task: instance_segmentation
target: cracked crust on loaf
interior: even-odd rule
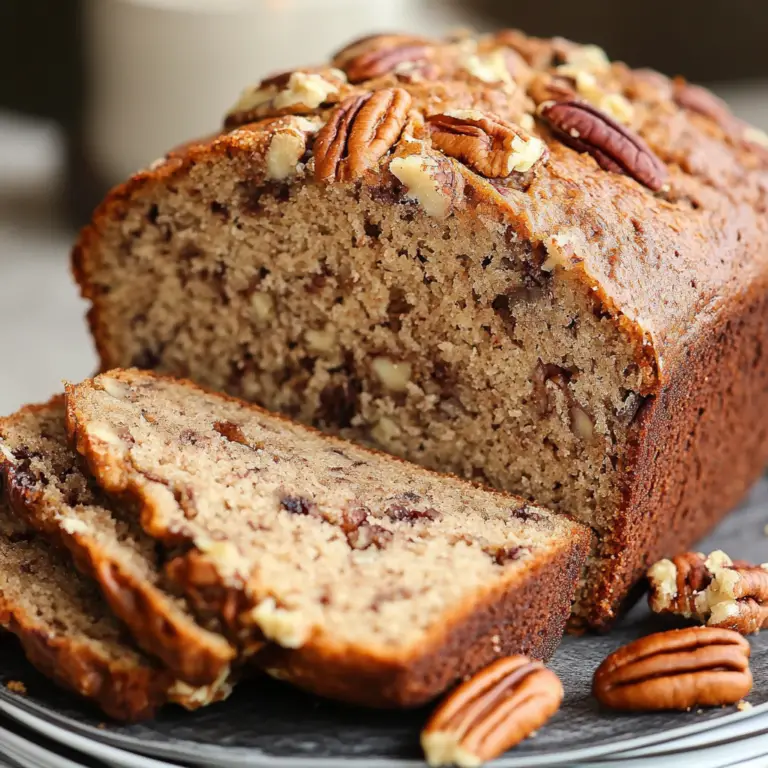
[[[548,658],[559,641],[577,577],[591,540],[588,530],[572,520],[526,504],[523,500],[429,471],[318,432],[235,399],[200,389],[191,383],[131,370],[115,371],[67,388],[67,424],[71,439],[102,488],[137,502],[142,526],[153,537],[182,553],[166,564],[166,576],[190,597],[202,616],[220,619],[233,642],[260,667],[323,695],[376,706],[411,706],[423,703],[499,655],[519,653]]]

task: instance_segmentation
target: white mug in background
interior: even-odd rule
[[[463,23],[464,19],[450,0],[84,0],[83,30],[86,86],[83,147],[93,172],[106,183],[117,182],[144,166],[175,144],[217,130],[225,113],[244,87],[261,79],[264,75],[299,65],[322,62],[334,48],[369,32],[405,30],[436,34]]]

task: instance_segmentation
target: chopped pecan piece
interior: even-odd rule
[[[749,666],[750,645],[739,634],[730,630],[706,627],[693,627],[654,634],[639,639],[621,648],[607,657],[596,671],[593,681],[593,693],[600,703],[613,708],[629,710],[686,710],[699,706],[720,706],[737,702],[750,692],[752,685],[752,675]]]
[[[228,441],[238,443],[245,446],[249,445],[248,441],[242,429],[241,425],[228,421],[219,421],[214,423],[213,428],[217,432]]]
[[[546,382],[551,382],[559,388],[570,399],[568,384],[573,374],[563,367],[550,363],[544,363],[539,359],[532,375],[532,385],[533,401],[540,416],[545,416],[552,412],[552,405]]]
[[[452,160],[443,154],[436,152],[422,152],[400,157],[396,157],[391,161],[389,168],[394,177],[403,185],[406,199],[416,201],[428,215],[438,218],[444,218],[463,202],[464,179]]]
[[[504,565],[516,561],[525,556],[528,552],[527,548],[514,545],[500,547],[494,550],[489,550],[488,553],[497,565]]]
[[[386,508],[384,513],[388,518],[396,522],[404,522],[415,523],[419,521],[426,520],[432,522],[438,520],[442,517],[440,512],[431,507],[423,510],[416,509],[400,504],[394,504]]]
[[[292,514],[303,515],[315,515],[317,512],[317,506],[312,500],[299,496],[293,496],[285,495],[280,500],[281,507]]]
[[[546,145],[539,139],[528,134],[524,130],[488,113],[472,110],[457,110],[427,117],[427,125],[434,146],[447,155],[464,163],[480,174],[488,178],[505,178],[514,172],[523,173],[529,171],[535,164],[546,159]]]
[[[559,707],[563,696],[562,684],[555,674],[540,662],[531,660],[524,656],[514,656],[500,659],[461,685],[438,707],[421,734],[421,743],[429,766],[457,765],[462,766],[476,766],[485,761],[492,760],[527,737],[549,720]]]
[[[590,154],[604,170],[630,176],[656,193],[664,186],[668,173],[666,167],[639,136],[591,105],[576,100],[541,104],[540,114],[550,125],[563,142],[577,151]]]
[[[397,142],[407,121],[411,98],[407,92],[401,89],[387,89],[351,97],[340,104],[331,114],[326,124],[317,135],[314,149],[315,165],[315,178],[319,181],[350,181],[358,178],[375,165]]]
[[[225,119],[225,128],[232,129],[265,117],[272,117],[291,114],[298,115],[309,115],[319,109],[336,103],[350,91],[344,73],[337,69],[324,67],[284,72],[265,79],[255,86],[249,87],[243,91],[238,101],[229,111]]]
[[[383,549],[392,541],[393,537],[392,532],[377,524],[363,523],[357,527],[347,531],[346,534],[349,545],[354,549],[358,550],[362,550],[366,549],[372,545],[379,549]]]

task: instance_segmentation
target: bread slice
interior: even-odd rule
[[[92,581],[74,570],[66,552],[53,546],[13,513],[6,501],[0,502],[0,625],[18,637],[30,662],[43,673],[62,685],[95,702],[111,717],[122,720],[136,720],[151,717],[160,705],[173,701],[192,709],[224,695],[226,688],[196,689],[176,681],[170,671],[162,668],[135,649]]]
[[[140,503],[143,529],[166,545],[187,548],[166,566],[169,577],[194,600],[200,612],[220,619],[243,652],[268,671],[321,694],[375,706],[418,705],[501,654],[521,652],[539,658],[550,656],[560,639],[591,536],[584,526],[504,494],[483,489],[320,433],[237,400],[203,390],[190,383],[136,370],[115,371],[67,388],[67,426],[72,440],[98,481],[108,492],[127,495]]]
[[[130,630],[140,647],[163,662],[176,677],[192,685],[209,685],[226,676],[235,651],[223,637],[200,626],[184,601],[163,590],[161,566],[163,556],[126,507],[109,499],[80,468],[78,455],[67,445],[62,396],[44,405],[29,406],[10,417],[0,420],[0,475],[5,478],[8,497],[16,511],[32,526],[71,552],[80,568],[98,582],[111,608]]]

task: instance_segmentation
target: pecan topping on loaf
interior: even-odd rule
[[[358,178],[375,165],[392,147],[398,140],[407,120],[411,99],[410,95],[402,89],[385,89],[374,93],[350,97],[335,109],[324,128],[318,133],[314,148],[315,166],[315,178],[319,181],[350,181]]]
[[[563,696],[562,683],[552,671],[524,656],[514,656],[500,659],[457,688],[438,708],[421,734],[421,742],[429,766],[455,765],[460,766],[476,766],[483,762],[494,759],[541,727],[558,709]]]
[[[399,67],[420,62],[426,59],[430,48],[434,44],[425,38],[399,34],[386,34],[366,37],[347,46],[333,57],[333,65],[343,70],[351,83],[358,83],[391,73]]]
[[[707,117],[723,127],[730,125],[733,121],[733,116],[725,102],[706,89],[688,82],[678,77],[674,82],[673,96],[675,101],[680,107]]]
[[[267,180],[282,181],[292,176],[299,170],[301,161],[307,151],[308,139],[322,125],[322,121],[318,119],[313,120],[297,116],[282,119],[286,122],[277,127],[269,142],[265,157],[265,173]]]
[[[537,162],[546,160],[546,145],[540,140],[529,135],[521,129],[493,115],[475,110],[457,110],[429,116],[427,122],[433,145],[446,154],[465,163],[478,173],[488,178],[504,178],[514,172],[523,173],[529,171]]]
[[[737,702],[750,692],[752,685],[752,676],[749,666],[750,647],[748,642],[735,632],[723,629],[696,627],[654,634],[637,640],[621,648],[607,657],[596,671],[593,682],[593,694],[603,704],[613,708],[631,710],[687,710],[697,706],[720,706]]]
[[[392,174],[405,186],[406,198],[416,201],[428,215],[438,218],[445,218],[460,199],[463,189],[462,177],[451,160],[439,153],[419,153],[393,159],[389,167]]]
[[[731,135],[736,136],[753,145],[764,148],[768,147],[768,136],[764,132],[745,123],[735,116],[725,102],[707,89],[687,82],[682,78],[674,79],[673,95],[674,101],[683,109],[699,114],[713,121],[725,132]]]
[[[345,73],[337,69],[324,67],[285,72],[266,79],[256,86],[245,89],[238,101],[230,110],[225,119],[225,128],[230,129],[264,117],[292,114],[311,114],[320,107],[335,104],[342,96],[341,92],[347,84]]]
[[[604,170],[630,176],[653,191],[659,191],[667,179],[667,169],[640,137],[593,106],[577,101],[544,103],[540,109],[541,116],[548,122],[564,143],[578,151],[590,154]]]

